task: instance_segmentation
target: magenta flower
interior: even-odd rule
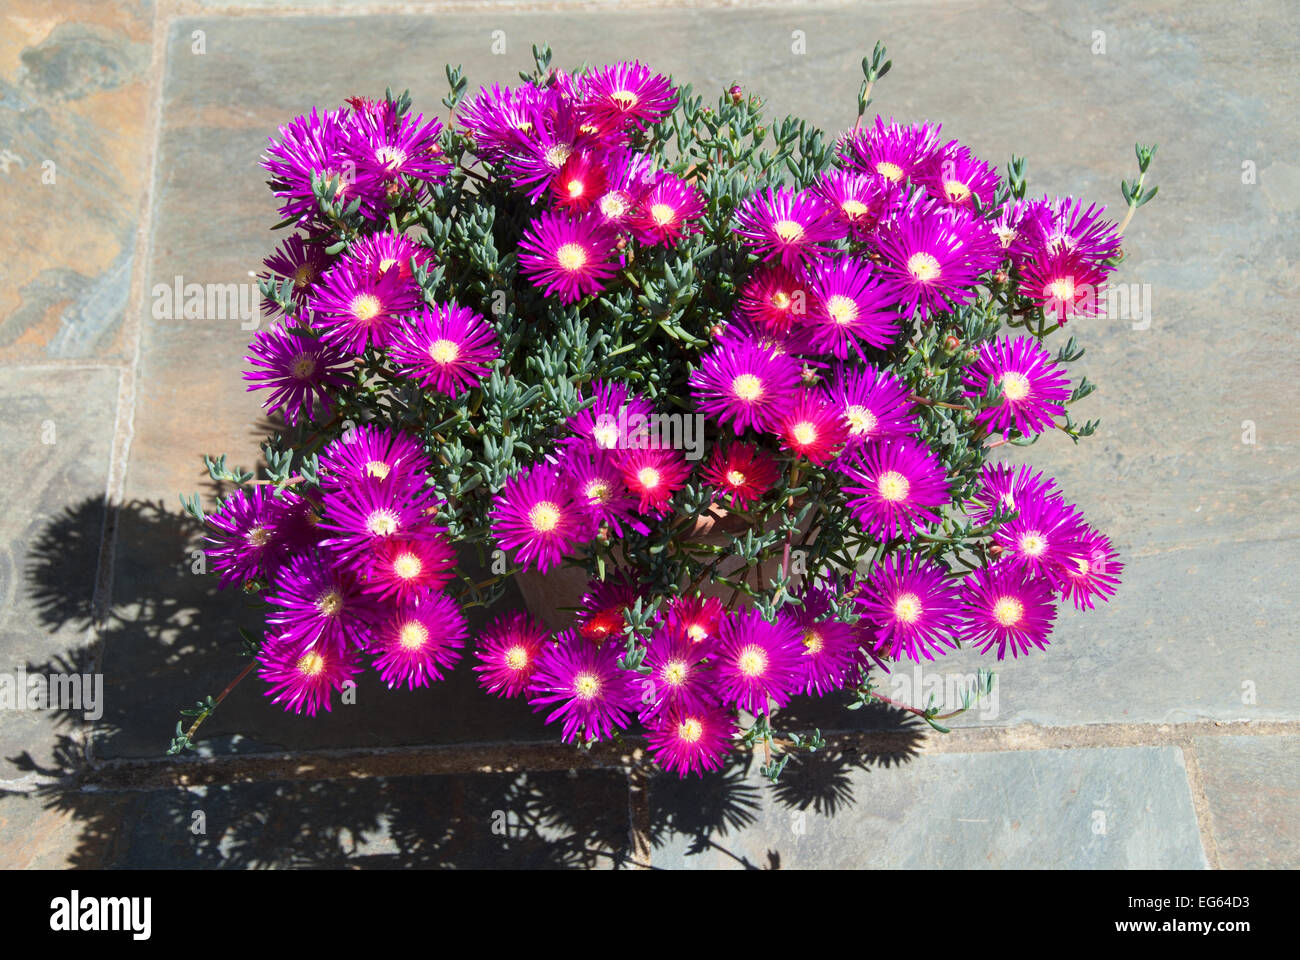
[[[976,525],[989,524],[1000,509],[1004,512],[1019,510],[1022,505],[1035,500],[1060,499],[1061,494],[1053,479],[1044,477],[1041,472],[1035,473],[1029,465],[985,464],[981,471],[980,486],[967,504],[967,509]]]
[[[692,469],[683,452],[662,446],[657,442],[647,442],[644,446],[614,451],[614,462],[621,474],[626,488],[639,499],[637,509],[640,514],[654,513],[662,516],[672,511],[670,505],[672,497],[685,483]]]
[[[1085,555],[1084,539],[1088,530],[1075,506],[1066,504],[1059,498],[1031,498],[1024,499],[1018,506],[1016,515],[1001,525],[992,533],[994,543],[1002,548],[1002,562],[1023,567],[1035,577],[1046,577],[1053,569],[1065,565],[1073,565]]]
[[[1045,197],[1040,200],[1031,202],[1031,208],[1046,215],[1028,215],[1025,224],[1027,235],[1020,248],[1027,259],[1041,252],[1052,254],[1064,252],[1077,254],[1097,266],[1119,253],[1121,241],[1114,222],[1101,219],[1105,208],[1092,205],[1085,210],[1080,200],[1069,197],[1050,200]]]
[[[795,270],[818,262],[830,253],[830,247],[823,245],[837,238],[841,233],[835,221],[835,211],[819,197],[810,192],[795,192],[791,187],[780,187],[753,194],[742,204],[736,215],[734,228],[744,243],[752,248],[764,260],[778,260],[786,269]]]
[[[661,630],[654,634],[647,645],[644,664],[651,672],[640,677],[643,686],[641,720],[647,722],[667,711],[678,710],[696,713],[717,703],[711,684],[712,669],[706,661],[710,645],[693,641],[690,637],[672,630]]]
[[[415,284],[412,262],[427,269],[434,263],[433,251],[405,235],[384,231],[360,237],[350,248],[349,256],[377,275],[394,269],[402,281],[410,285]]]
[[[584,213],[605,194],[606,178],[604,167],[599,156],[594,151],[580,150],[572,153],[557,173],[551,187],[551,192],[557,206],[572,214]]]
[[[648,66],[636,62],[622,62],[598,68],[583,78],[583,105],[586,116],[605,130],[621,131],[631,126],[641,129],[658,122],[670,113],[677,104],[678,96],[667,77],[652,72]]]
[[[555,644],[543,648],[538,658],[535,672],[528,685],[530,704],[540,711],[558,704],[546,717],[546,723],[563,721],[562,738],[563,742],[574,742],[580,735],[587,740],[596,741],[609,737],[615,729],[626,727],[639,700],[639,675],[618,665],[623,653],[622,648],[615,644],[596,645],[579,637],[572,631],[564,631]]]
[[[443,531],[431,527],[420,530],[419,535],[407,538],[390,538],[374,544],[363,556],[364,590],[382,599],[391,598],[401,603],[420,598],[440,589],[453,579],[457,555]]]
[[[440,180],[451,171],[452,165],[443,156],[440,143],[442,124],[436,117],[425,121],[423,114],[409,112],[398,117],[395,104],[380,102],[372,110],[354,111],[349,128],[349,154],[356,158],[357,182],[366,191],[382,197],[389,196],[391,191],[406,193],[418,186]]]
[[[574,499],[571,485],[549,464],[541,462],[512,476],[494,499],[491,522],[492,533],[504,549],[517,550],[515,562],[543,573],[559,564],[563,557],[572,555],[577,545],[589,538],[591,531]]]
[[[326,272],[308,303],[315,315],[314,322],[326,342],[351,355],[361,355],[368,346],[386,346],[398,324],[398,318],[413,311],[419,301],[419,289],[413,283],[403,280],[397,270],[378,273],[356,260],[344,257]]]
[[[222,587],[256,578],[274,579],[291,545],[288,528],[292,524],[291,511],[303,501],[295,494],[286,490],[276,497],[267,485],[257,485],[249,489],[239,488],[223,501],[217,511],[207,516],[206,521],[217,531],[217,535],[205,541],[214,545],[205,551],[214,571],[219,574]]]
[[[978,359],[963,372],[963,382],[969,388],[963,396],[976,399],[983,398],[991,380],[1001,389],[1001,400],[977,412],[976,421],[991,433],[998,432],[1005,434],[1014,428],[1027,437],[1056,426],[1054,417],[1063,414],[1071,392],[1069,382],[1060,366],[1053,362],[1051,353],[1031,337],[1003,338],[982,343]]]
[[[1120,581],[1118,576],[1124,568],[1108,538],[1094,530],[1088,528],[1081,539],[1082,553],[1071,562],[1066,563],[1050,572],[1051,579],[1062,597],[1070,600],[1078,610],[1093,609],[1094,600],[1109,601]]]
[[[789,620],[779,619],[774,623],[764,620],[760,611],[750,608],[722,621],[717,644],[711,656],[716,671],[718,692],[724,701],[752,714],[767,713],[772,705],[783,707],[801,686],[801,658],[804,649],[800,632]]]
[[[499,614],[481,635],[475,652],[481,663],[473,668],[479,675],[479,683],[486,692],[502,697],[515,697],[523,693],[536,668],[537,661],[545,645],[551,638],[549,632],[521,611]]]
[[[933,661],[934,654],[947,652],[941,647],[955,648],[954,636],[959,634],[963,625],[958,587],[942,566],[909,553],[889,554],[872,572],[857,602],[865,620],[871,624],[875,651],[898,661],[902,656],[919,663],[922,657]]]
[[[615,242],[613,234],[595,219],[571,219],[560,213],[544,213],[530,223],[519,243],[519,261],[523,273],[548,295],[556,294],[564,303],[574,303],[586,296],[600,292],[604,284],[617,271],[614,262]]]
[[[624,572],[604,580],[589,580],[586,591],[581,599],[575,617],[576,630],[584,639],[600,644],[610,637],[621,637],[627,625],[626,612],[639,598],[644,597],[645,591]]]
[[[424,486],[430,464],[419,442],[403,432],[367,424],[363,424],[346,431],[343,435],[327,444],[319,457],[319,474],[322,486],[326,491],[354,485],[368,478],[386,482],[398,490],[418,489]]]
[[[799,683],[805,694],[823,696],[843,688],[852,681],[859,656],[858,629],[853,625],[826,617],[829,607],[818,590],[811,589],[805,592],[803,608],[780,614],[794,627],[801,639],[802,651],[798,664]]]
[[[436,492],[431,488],[401,487],[376,477],[365,477],[348,486],[326,491],[324,506],[325,517],[319,527],[325,537],[321,542],[343,562],[359,571],[364,570],[374,549],[389,540],[405,540],[431,530],[428,516],[435,504]]]
[[[318,645],[305,649],[296,641],[267,633],[267,638],[257,656],[259,677],[270,685],[266,693],[275,704],[281,704],[285,710],[314,717],[321,708],[331,711],[331,693],[343,689],[343,685],[362,670],[357,654]]]
[[[847,168],[858,172],[875,175],[895,184],[901,184],[904,180],[915,179],[930,163],[940,150],[938,137],[941,126],[924,123],[904,126],[891,118],[887,123],[878,115],[873,128],[853,130],[842,138],[839,147],[840,156]]]
[[[670,599],[660,615],[667,631],[687,637],[696,644],[710,643],[717,638],[725,612],[722,602],[719,598],[685,597],[675,596]]]
[[[1070,317],[1095,317],[1104,311],[1103,292],[1107,272],[1077,251],[1061,250],[1054,253],[1044,251],[1021,263],[1021,295],[1034,301],[1042,310],[1046,319],[1064,325]]]
[[[724,449],[720,444],[714,446],[710,461],[701,471],[703,479],[721,496],[726,497],[729,504],[744,509],[770,491],[780,476],[780,468],[768,454],[752,444],[732,443]]]
[[[584,388],[579,395],[583,402],[594,396],[594,403],[585,405],[579,412],[568,418],[566,424],[583,446],[592,443],[602,450],[611,450],[636,442],[645,434],[645,428],[655,408],[644,398],[629,392],[625,385],[616,381],[607,383],[597,380],[590,384],[590,396]]]
[[[335,259],[324,252],[328,242],[314,242],[321,234],[293,234],[281,243],[274,252],[263,261],[266,270],[259,278],[273,280],[278,288],[286,280],[292,280],[292,296],[299,310],[306,305],[311,289]],[[263,316],[273,316],[281,309],[275,301],[264,297],[261,302]]]
[[[458,662],[468,631],[466,620],[454,600],[442,593],[431,593],[416,602],[403,603],[376,630],[372,648],[376,655],[374,665],[389,688],[404,685],[409,689],[428,686],[431,681],[439,681]]]
[[[623,525],[633,523],[633,514],[638,504],[638,498],[631,495],[615,462],[610,456],[598,450],[573,446],[566,451],[561,468],[570,479],[577,508],[589,524],[593,537],[606,525],[615,537],[623,537]]]
[[[847,437],[848,430],[838,410],[819,389],[804,390],[780,418],[777,431],[783,448],[818,465],[826,465],[839,455]]]
[[[883,259],[880,268],[885,277],[892,282],[906,313],[924,320],[953,306],[970,303],[974,299],[980,276],[1001,261],[1001,249],[990,228],[961,209],[948,207],[932,200],[912,203],[894,219],[882,226],[878,232],[879,251]]]
[[[793,398],[801,382],[801,371],[797,362],[787,354],[751,341],[731,341],[717,345],[701,357],[701,367],[691,374],[690,382],[700,410],[725,424],[730,423],[737,435],[749,426],[761,431],[770,431],[776,426],[782,413]]]
[[[671,247],[683,236],[698,229],[694,223],[707,207],[698,189],[673,175],[664,173],[641,199],[628,224],[636,239],[645,244]]]
[[[312,648],[337,655],[354,647],[364,648],[370,640],[375,612],[374,600],[362,593],[358,580],[351,572],[329,563],[321,553],[313,550],[293,557],[281,571],[275,586],[265,597],[268,603],[281,609],[268,615],[267,622],[277,628],[284,641],[294,644],[300,652]]]
[[[803,322],[809,311],[808,284],[793,273],[779,266],[766,266],[754,273],[742,288],[736,312],[764,335],[779,338],[785,337],[795,325]]]
[[[636,211],[642,199],[654,185],[656,177],[650,155],[623,148],[615,148],[604,154],[606,184],[603,192],[596,201],[594,211],[602,223],[613,228],[623,228]]]
[[[351,162],[347,150],[347,119],[345,110],[318,112],[314,107],[310,114],[298,117],[278,130],[278,140],[273,137],[260,163],[270,174],[273,193],[284,201],[278,210],[282,218],[306,222],[318,217],[318,204],[313,188],[313,178],[327,186],[332,181],[335,187],[333,200],[345,204],[361,195],[347,165]]]
[[[918,426],[913,414],[915,407],[909,386],[890,371],[869,367],[864,370],[847,370],[841,367],[829,391],[830,398],[847,426],[847,442],[850,447],[859,447],[869,441],[907,436],[917,432]]]
[[[389,351],[399,373],[414,380],[427,390],[455,397],[480,384],[489,374],[493,363],[499,355],[495,331],[482,316],[467,308],[452,303],[432,309],[424,308],[414,319],[414,326],[403,328],[394,335]]]
[[[318,339],[288,332],[287,327],[276,325],[256,333],[245,358],[253,369],[243,373],[243,378],[253,383],[247,390],[269,389],[271,393],[263,402],[263,407],[272,412],[280,411],[289,425],[312,420],[314,406],[318,402],[327,410],[332,406],[330,389],[346,386],[349,381],[343,374],[352,367],[352,361],[334,348]]]
[[[998,660],[1003,659],[1008,645],[1014,657],[1028,652],[1031,645],[1041,649],[1046,648],[1056,613],[1051,587],[1045,580],[1033,578],[1026,570],[1013,564],[1001,561],[974,571],[965,578],[962,590],[963,614],[967,622],[961,637],[986,652],[996,645]]]
[[[916,179],[931,196],[951,205],[970,206],[972,196],[978,198],[981,208],[986,209],[993,205],[999,181],[996,167],[982,161],[967,148],[951,140],[918,174]]]
[[[731,749],[737,730],[736,721],[731,711],[715,705],[693,711],[679,710],[668,710],[656,717],[647,727],[647,745],[656,762],[667,771],[677,773],[683,780],[688,773],[700,774],[721,768],[724,758]]]
[[[848,358],[851,349],[863,358],[862,342],[878,349],[887,349],[898,335],[900,324],[892,289],[881,281],[868,262],[842,257],[832,263],[819,266],[812,272],[811,309],[805,321],[810,343],[818,352],[829,353],[840,359]]]
[[[911,536],[940,521],[938,509],[948,503],[947,480],[943,467],[928,447],[916,440],[901,438],[868,444],[852,458],[842,458],[837,462],[849,481],[842,488],[849,497],[847,507],[868,532],[881,539]]]
[[[527,84],[513,89],[495,84],[490,88],[482,87],[476,95],[461,106],[457,114],[458,120],[473,138],[476,152],[486,161],[494,163],[503,160],[516,143],[519,136],[526,136],[532,132],[536,108],[553,98],[552,92]]]
[[[835,221],[840,229],[840,236],[860,241],[872,238],[878,224],[889,217],[903,202],[903,193],[893,182],[873,175],[840,170],[831,170],[823,173],[810,189],[835,211]]]

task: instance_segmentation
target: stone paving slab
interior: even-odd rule
[[[1295,869],[1300,867],[1300,756],[1300,736],[1251,737],[1247,736],[1195,738],[1194,745],[1210,813],[1211,828],[1217,845],[1220,864],[1224,869]]]
[[[8,370],[0,381],[0,459],[6,465],[0,475],[0,680],[11,696],[20,687],[28,705],[25,675],[80,674],[90,670],[87,642],[104,519],[103,499],[111,455],[110,442],[117,408],[118,372],[111,369],[46,369]],[[85,713],[21,708],[0,698],[0,781],[16,779],[34,768],[56,766],[67,738],[76,734]]]
[[[752,777],[726,785],[657,778],[649,786],[654,866],[660,868],[915,869],[1029,868],[1193,869],[1206,867],[1181,751],[1173,747],[1043,750],[1006,753],[925,755],[886,767],[851,763],[835,757],[805,761],[806,770],[789,767],[775,788]]]
[[[19,362],[82,358],[121,359],[130,357],[131,346],[121,338],[136,250],[136,232],[148,177],[148,115],[153,3],[148,0],[72,0],[54,5],[42,0],[9,0],[0,14],[0,217],[11,239],[0,262],[0,361]]]
[[[0,854],[0,867],[59,866],[184,869],[322,867],[372,868],[441,867],[619,868],[628,866],[629,829],[626,778],[618,772],[586,771],[580,776],[566,772],[278,783],[120,793],[77,792],[46,796],[0,796],[0,834],[17,841]]]

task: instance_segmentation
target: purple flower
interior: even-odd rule
[[[618,63],[598,68],[583,78],[583,105],[585,116],[605,130],[620,132],[630,126],[641,129],[658,122],[670,113],[677,104],[678,95],[666,77],[653,73],[648,66],[636,61]]]
[[[397,366],[398,373],[414,380],[427,390],[455,397],[478,385],[488,376],[492,364],[499,355],[495,331],[482,316],[467,308],[452,303],[431,309],[425,307],[414,319],[414,325],[395,332],[388,353]]]
[[[883,258],[880,269],[893,284],[907,313],[924,320],[953,306],[969,303],[974,299],[980,276],[1000,261],[1001,250],[990,229],[960,208],[948,207],[934,200],[926,202],[916,199],[906,208],[878,231],[879,252]]]
[[[643,688],[641,719],[644,723],[668,711],[676,710],[697,713],[717,703],[711,684],[712,671],[705,657],[711,652],[708,644],[696,642],[681,632],[661,629],[653,635],[647,645],[644,664],[651,671],[640,678]]]
[[[916,440],[901,438],[869,443],[852,458],[842,458],[837,463],[848,479],[842,490],[850,496],[846,505],[866,530],[882,540],[898,536],[909,537],[940,521],[937,509],[948,503],[947,480],[943,467],[928,447]]]
[[[614,234],[596,220],[588,218],[572,219],[557,213],[545,213],[530,223],[519,243],[519,261],[523,273],[548,295],[556,294],[564,303],[573,303],[604,288],[604,282],[614,275],[616,268],[613,261],[615,246]]]
[[[715,666],[718,691],[724,701],[752,714],[768,713],[771,705],[782,707],[788,703],[791,695],[802,687],[800,659],[804,650],[800,630],[788,620],[779,619],[774,623],[765,620],[759,611],[752,608],[736,613],[722,622],[718,641],[711,658]]]
[[[689,773],[700,774],[719,769],[732,746],[737,729],[736,722],[732,712],[716,705],[708,705],[696,710],[668,709],[647,724],[647,745],[656,762],[667,771],[677,773],[682,779]]]
[[[1083,541],[1088,530],[1075,506],[1066,504],[1059,498],[1036,498],[1030,497],[1018,504],[1016,515],[998,527],[993,534],[993,542],[1003,549],[1003,562],[1023,567],[1035,577],[1045,577],[1052,569],[1064,565],[1073,565],[1084,556],[1085,549]]]
[[[891,181],[869,174],[840,170],[825,171],[810,189],[835,211],[835,220],[843,237],[861,241],[871,239],[878,224],[887,219],[900,207],[903,201],[902,191]]]
[[[1054,417],[1063,413],[1071,392],[1069,382],[1060,366],[1052,361],[1052,354],[1031,337],[1003,338],[982,343],[978,358],[963,372],[963,382],[969,388],[963,396],[976,399],[983,398],[991,381],[1001,389],[1001,400],[977,412],[976,422],[990,432],[1006,433],[1014,428],[1027,437],[1056,426]]]
[[[384,481],[396,489],[417,490],[424,486],[430,464],[419,442],[406,433],[369,424],[364,424],[348,430],[324,447],[318,462],[321,483],[326,492],[354,485],[368,479]]]
[[[373,600],[363,594],[357,578],[350,572],[329,562],[320,551],[312,550],[294,556],[282,570],[275,587],[266,597],[268,603],[282,609],[269,615],[267,620],[285,640],[296,645],[300,651],[315,648],[337,655],[353,647],[364,648],[370,640],[375,612]]]
[[[349,165],[352,161],[347,152],[347,112],[343,110],[327,111],[320,115],[314,107],[309,115],[298,117],[278,130],[278,139],[272,138],[260,164],[270,172],[273,193],[284,201],[279,209],[280,217],[305,222],[317,217],[318,205],[312,184],[315,177],[326,186],[332,181],[335,185],[334,200],[345,204],[360,195]]]
[[[770,431],[776,427],[782,414],[795,396],[801,382],[801,371],[798,363],[789,355],[751,341],[730,341],[719,344],[702,356],[700,368],[692,373],[690,382],[700,410],[725,424],[730,423],[737,435],[750,426],[760,431]]]
[[[829,254],[830,247],[823,245],[841,235],[835,220],[836,213],[824,200],[809,191],[795,192],[791,187],[781,187],[752,194],[742,205],[737,213],[734,228],[744,242],[765,260],[777,260],[787,269],[796,270],[805,265],[815,264]]]
[[[917,663],[922,658],[933,661],[935,653],[943,653],[942,645],[955,649],[954,637],[962,628],[958,588],[942,566],[909,553],[889,554],[872,572],[857,602],[865,620],[873,624],[874,650],[897,661],[902,655]]]
[[[374,665],[390,688],[403,685],[410,689],[427,686],[432,681],[441,680],[460,658],[468,628],[464,617],[454,600],[442,593],[432,593],[416,601],[401,605],[376,630],[372,649],[377,654]]]
[[[373,549],[388,541],[404,540],[430,532],[431,526],[427,516],[433,506],[436,495],[434,489],[413,486],[402,487],[376,477],[365,477],[348,486],[326,491],[324,505],[325,518],[319,526],[325,537],[321,543],[346,563],[359,570],[366,569]]]
[[[312,419],[314,403],[318,401],[327,411],[331,406],[330,388],[345,387],[349,381],[343,374],[351,368],[352,362],[335,348],[315,338],[289,332],[286,327],[276,325],[256,333],[245,358],[253,369],[243,373],[243,378],[253,384],[248,390],[270,389],[271,393],[262,404],[271,412],[280,411],[290,426]]]
[[[515,697],[523,693],[536,668],[537,661],[545,645],[551,638],[549,632],[522,612],[516,611],[498,615],[488,626],[479,638],[476,654],[481,663],[473,668],[479,675],[479,683],[487,692],[502,697]]]
[[[1033,500],[1050,499],[1059,499],[1062,495],[1051,478],[1044,478],[1041,472],[1035,473],[1029,465],[985,464],[981,471],[980,486],[967,504],[967,509],[976,525],[989,524],[1000,509],[1004,512],[1018,510],[1020,506]]]
[[[292,297],[299,309],[306,305],[312,288],[335,259],[325,253],[326,242],[315,242],[320,235],[293,234],[283,241],[272,254],[263,261],[266,271],[260,278],[274,281],[278,288],[284,280],[292,280]],[[265,316],[274,316],[280,309],[279,304],[268,298],[262,298],[262,311]]]
[[[265,694],[286,710],[300,714],[304,711],[313,718],[322,707],[329,712],[331,695],[360,672],[361,665],[355,653],[317,645],[304,649],[296,640],[267,634],[267,638],[257,656],[259,677],[270,685]]]
[[[1041,649],[1046,648],[1056,613],[1051,587],[1045,580],[1033,578],[1024,568],[1002,561],[974,571],[965,578],[962,590],[963,615],[967,623],[962,636],[985,653],[996,645],[998,660],[1003,659],[1008,645],[1014,657],[1028,652],[1031,645]]]
[[[401,278],[399,271],[390,270],[379,273],[353,258],[345,257],[326,272],[309,302],[315,317],[315,324],[325,341],[352,355],[361,355],[368,346],[387,346],[397,325],[397,318],[414,310],[419,302],[419,290],[414,284]]]
[[[875,175],[895,184],[901,184],[904,180],[913,179],[930,164],[939,151],[938,137],[941,126],[926,123],[904,126],[891,118],[887,123],[877,115],[874,128],[852,130],[842,138],[839,147],[840,156],[846,167],[857,172]]]
[[[870,367],[856,370],[841,367],[829,389],[830,398],[847,424],[849,447],[859,447],[869,441],[915,434],[919,428],[912,414],[915,407],[909,386],[891,372]]]
[[[590,537],[590,528],[573,496],[572,486],[549,463],[541,462],[509,478],[494,500],[491,521],[492,533],[504,549],[517,551],[515,562],[543,573],[559,564],[563,557],[572,555],[576,546]]]
[[[963,206],[970,206],[972,196],[977,197],[982,209],[993,206],[999,181],[996,167],[982,161],[968,149],[954,140],[949,142],[919,173],[916,179],[932,196],[948,204]]]
[[[850,355],[850,349],[864,358],[862,343],[878,349],[887,349],[898,334],[900,322],[892,289],[881,281],[868,262],[842,257],[832,263],[819,266],[812,273],[811,308],[805,322],[811,346],[818,351],[843,359]]]
[[[528,686],[530,704],[540,711],[558,704],[546,717],[547,723],[563,720],[562,740],[573,743],[580,734],[587,740],[595,741],[606,738],[616,729],[627,727],[639,698],[639,675],[618,665],[624,651],[616,644],[596,645],[578,636],[572,631],[564,631],[553,645],[544,647],[538,658],[536,670]]]
[[[1072,561],[1050,571],[1051,579],[1063,598],[1069,598],[1078,610],[1093,609],[1094,600],[1109,601],[1119,583],[1119,575],[1124,568],[1108,538],[1094,530],[1088,528],[1081,539],[1081,554]]]
[[[207,516],[207,521],[217,532],[217,536],[206,539],[214,546],[207,549],[206,554],[223,587],[232,583],[241,583],[257,577],[273,580],[292,545],[290,534],[294,508],[303,502],[295,493],[284,491],[277,498],[267,485],[257,485],[247,489],[240,488],[222,502],[218,511]]]

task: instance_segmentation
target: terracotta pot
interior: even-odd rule
[[[563,566],[551,570],[544,574],[529,570],[517,573],[515,579],[529,613],[550,630],[560,630],[572,627],[575,618],[574,611],[587,589],[588,577],[583,568]],[[725,546],[733,536],[742,534],[749,524],[714,503],[707,512],[697,517],[691,536],[692,540],[711,546]],[[708,580],[700,584],[698,591],[702,597],[717,597],[725,601],[730,599],[734,588]],[[738,558],[728,557],[719,564],[718,573],[729,577],[744,567]],[[770,576],[775,567],[769,561],[765,575]],[[748,606],[750,599],[741,593],[740,602]],[[801,586],[802,576],[795,580],[795,588]],[[615,555],[623,559],[616,549]],[[689,585],[681,584],[683,590]]]

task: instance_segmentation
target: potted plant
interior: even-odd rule
[[[261,290],[275,322],[252,338],[245,376],[284,426],[266,441],[261,476],[207,458],[210,474],[235,486],[211,513],[182,498],[210,532],[209,564],[225,584],[260,598],[266,618],[249,667],[284,708],[313,716],[357,672],[371,665],[392,686],[430,689],[460,663],[475,670],[487,695],[527,698],[569,741],[586,745],[642,726],[653,759],[678,775],[716,769],[729,751],[762,743],[774,777],[793,750],[819,748],[820,732],[778,734],[779,710],[793,695],[847,692],[850,707],[881,699],[876,679],[896,661],[929,659],[966,644],[1003,658],[1045,649],[1059,604],[1085,609],[1113,594],[1121,567],[1113,546],[1051,480],[1028,466],[990,461],[991,451],[1059,432],[1076,442],[1096,430],[1071,412],[1094,386],[1067,373],[1083,351],[1072,336],[1054,351],[1048,340],[1068,324],[1104,314],[1103,283],[1122,257],[1121,234],[1134,210],[1156,194],[1144,181],[1154,148],[1137,148],[1140,178],[1123,186],[1129,210],[1119,226],[1076,198],[1029,197],[1022,159],[1000,172],[929,123],[865,118],[874,84],[891,67],[880,44],[864,62],[856,124],[833,138],[796,118],[765,122],[759,97],[733,86],[711,104],[640,62],[558,71],[544,45],[520,85],[468,92],[467,78],[449,66],[446,125],[393,93],[292,119],[272,137],[263,161],[287,237],[267,260]],[[481,635],[470,638],[463,610],[499,602],[515,577],[530,609],[500,609]],[[180,751],[220,698],[202,703],[171,747]],[[937,726],[937,707],[906,707]],[[479,576],[459,562],[476,552]]]

